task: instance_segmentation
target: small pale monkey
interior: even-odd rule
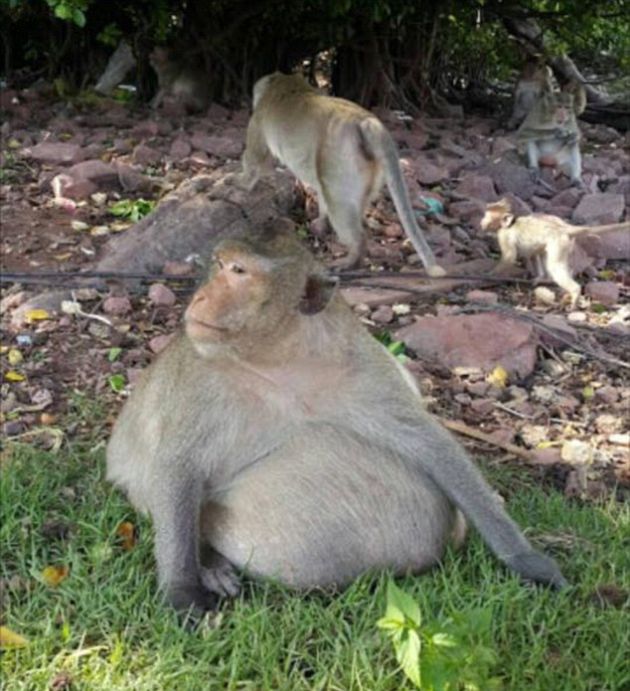
[[[307,83],[301,76],[275,73],[259,79],[254,86],[253,95],[254,110],[248,127],[241,182],[249,189],[253,188],[264,169],[269,167],[274,157],[287,166],[296,177],[316,190],[320,209],[317,224],[323,227],[328,219],[342,242],[348,246],[348,255],[344,266],[349,268],[358,265],[365,254],[366,242],[363,218],[366,207],[378,194],[385,179],[403,226],[429,275],[435,277],[445,275],[444,269],[438,265],[433,253],[416,221],[400,166],[397,148],[390,134],[376,117],[355,103],[321,94]]]
[[[188,112],[199,112],[205,110],[210,104],[209,80],[201,69],[192,67],[185,64],[168,48],[159,46],[154,48],[149,57],[149,61],[158,78],[158,91],[151,102],[151,107],[155,109],[162,105],[165,98],[171,98],[183,107]]]
[[[582,86],[574,82],[567,84],[560,93],[545,89],[535,102],[517,132],[517,141],[525,149],[528,165],[536,179],[539,175],[540,165],[558,166],[575,184],[581,184],[582,164],[579,144],[580,132],[577,122],[577,116],[583,112],[586,106],[586,94]]]
[[[538,99],[543,93],[552,91],[551,72],[549,68],[542,59],[529,58],[525,63],[515,89],[513,109],[512,114],[508,123],[508,128],[512,129],[522,123]]]
[[[576,305],[581,292],[580,286],[572,277],[570,256],[576,236],[590,234],[599,234],[612,231],[627,231],[630,244],[630,221],[602,226],[574,226],[553,215],[539,213],[518,217],[514,215],[510,199],[504,198],[498,201],[488,204],[481,222],[481,228],[485,231],[496,232],[501,253],[501,260],[494,272],[501,273],[514,266],[519,256],[526,260],[529,270],[533,272],[537,278],[543,278],[547,275],[570,295],[572,308]]]

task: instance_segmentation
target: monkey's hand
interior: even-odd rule
[[[429,276],[435,278],[441,277],[447,275],[446,270],[438,264],[434,264],[426,268],[426,271]]]
[[[533,550],[531,552],[527,552],[510,556],[504,559],[507,566],[520,575],[523,580],[530,582],[549,586],[555,589],[560,589],[568,586],[569,584],[562,574],[556,562],[551,558],[537,551]]]

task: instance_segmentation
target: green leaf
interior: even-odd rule
[[[431,638],[432,643],[438,647],[455,648],[458,644],[455,638],[451,635],[443,632],[435,633]]]
[[[86,19],[85,15],[83,11],[75,7],[72,12],[72,18],[75,24],[83,29],[86,23]]]
[[[55,8],[54,12],[55,16],[61,19],[65,20],[72,19],[72,8],[67,5],[63,4],[58,4]]]
[[[421,623],[421,612],[418,604],[412,597],[396,586],[393,580],[389,580],[387,588],[387,597],[388,609],[391,605],[396,608],[418,628]]]
[[[392,608],[392,612],[378,620],[376,624],[377,627],[387,631],[396,631],[404,628],[404,616],[399,611]],[[394,614],[394,616],[389,616],[389,614]]]
[[[122,348],[118,347],[113,347],[109,349],[108,354],[108,360],[109,362],[113,362],[117,360],[120,355],[122,351]]]
[[[421,642],[420,637],[417,632],[413,630],[409,630],[405,639],[400,642],[396,650],[396,657],[405,675],[411,680],[413,684],[419,688],[421,687],[420,663]]]
[[[387,346],[388,351],[395,356],[399,355],[404,354],[405,348],[405,343],[402,341],[395,341],[390,343]]]
[[[124,375],[120,374],[114,374],[109,377],[108,381],[112,390],[117,393],[120,393],[125,387],[125,379]]]

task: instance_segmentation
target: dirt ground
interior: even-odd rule
[[[175,332],[193,284],[186,276],[178,283],[147,280],[140,286],[110,280],[107,289],[77,288],[73,296],[75,309],[26,313],[17,319],[18,310],[31,295],[62,284],[54,275],[32,279],[36,272],[70,273],[91,268],[106,254],[110,238],[133,231],[133,213],[140,199],[157,202],[184,180],[239,159],[248,113],[231,113],[214,105],[203,117],[151,112],[108,101],[86,104],[61,104],[44,92],[3,93],[1,172],[2,366],[2,436],[51,447],[82,433],[82,425],[109,425],[137,376]],[[400,226],[390,199],[384,194],[367,215],[369,257],[364,267],[373,277],[343,280],[344,292],[361,320],[397,353],[405,353],[432,412],[463,427],[462,441],[479,457],[524,464],[537,476],[579,501],[602,501],[614,495],[622,500],[630,488],[629,418],[630,247],[623,248],[624,239],[582,247],[575,252],[585,295],[576,309],[568,309],[557,286],[549,284],[542,292],[529,282],[489,281],[486,269],[477,281],[455,281],[444,288],[404,275],[421,267]],[[523,211],[546,211],[577,223],[610,223],[630,218],[630,163],[627,138],[602,126],[584,126],[585,190],[573,190],[564,178],[545,171],[546,187],[524,189],[518,163],[487,169],[513,148],[512,137],[497,120],[473,117],[460,121],[425,117],[409,126],[389,114],[381,114],[398,143],[414,206],[441,263],[451,268],[493,265],[499,255],[494,240],[480,233],[478,224],[484,204],[508,193],[523,204]],[[317,237],[308,232],[309,222],[316,217],[316,198],[298,185],[291,214],[300,233],[324,262],[331,263],[345,253],[332,234]],[[501,366],[501,357],[488,355],[484,340],[499,348],[517,323],[525,330],[524,353],[513,368]],[[79,393],[102,402],[107,420],[68,423],[67,409]],[[457,323],[486,314],[485,335],[474,343],[458,343]],[[429,356],[420,341],[429,332],[451,344],[450,361],[440,352]],[[404,276],[396,291],[382,287],[384,269]],[[475,350],[462,365],[452,358],[459,346]],[[129,214],[114,214],[115,205],[130,200]]]

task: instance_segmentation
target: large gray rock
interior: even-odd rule
[[[623,194],[607,193],[597,193],[595,194],[588,194],[583,197],[573,213],[572,219],[576,224],[591,225],[609,224],[618,222],[622,219],[625,203]]]
[[[50,142],[46,141],[24,150],[23,155],[38,162],[55,165],[67,165],[75,163],[81,160],[82,156],[81,147],[77,144],[65,142]]]

